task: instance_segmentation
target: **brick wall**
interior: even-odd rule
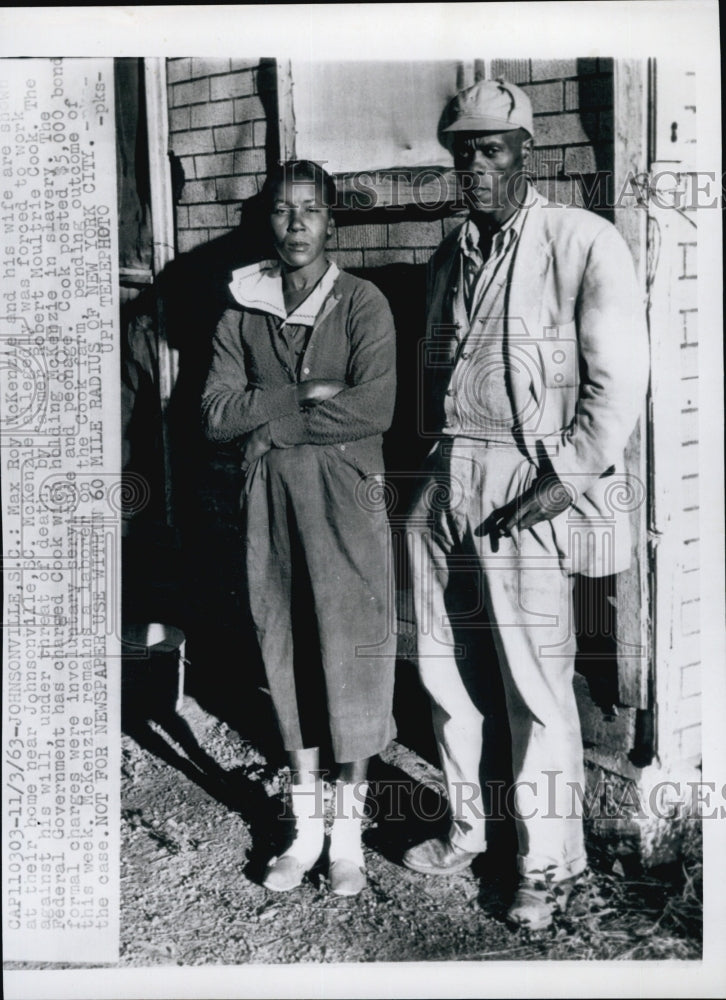
[[[241,202],[257,193],[265,176],[269,107],[265,105],[260,79],[261,60],[179,58],[167,60],[171,146],[183,172],[183,186],[176,202],[177,248],[180,253],[227,233],[238,224]],[[493,60],[491,71],[521,85],[529,95],[535,111],[535,174],[540,191],[567,204],[586,204],[588,191],[593,192],[596,171],[612,169],[612,60],[574,59],[553,61],[519,60]],[[424,264],[453,223],[428,220],[342,226],[331,243],[331,252],[341,267],[369,268],[395,263]]]
[[[177,251],[185,252],[228,232],[238,224],[240,204],[257,193],[266,173],[267,113],[260,95],[260,60],[176,58],[167,60],[170,137],[170,150],[178,160],[183,176],[178,179],[176,197]]]
[[[182,253],[229,232],[238,222],[241,203],[259,191],[265,174],[265,155],[277,155],[270,133],[277,132],[276,107],[265,98],[261,77],[263,61],[184,58],[167,60],[171,146],[183,170],[184,184],[176,198],[177,250]],[[523,87],[532,101],[535,118],[535,180],[540,191],[566,204],[583,204],[585,191],[594,189],[595,172],[612,170],[612,59],[549,60],[493,60],[491,76],[502,76]],[[391,301],[399,331],[399,394],[395,426],[408,427],[416,415],[416,386],[407,387],[405,375],[416,370],[415,351],[422,324],[423,285],[415,275],[404,275],[395,266],[408,265],[408,271],[420,271],[443,238],[461,219],[433,217],[431,212],[405,210],[376,211],[375,221],[365,212],[343,214],[328,247],[330,255],[342,268],[357,269],[379,283]],[[404,463],[410,456],[391,445],[390,460]]]
[[[598,172],[611,172],[613,164],[613,59],[584,58],[560,60],[492,60],[491,71],[493,77],[501,76],[518,85],[527,93],[533,105],[534,119],[535,175],[538,189],[547,196],[562,203],[598,208],[603,198],[597,183]]]
[[[532,102],[534,112],[535,142],[534,172],[537,187],[544,194],[564,204],[598,208],[604,191],[597,183],[598,171],[604,176],[613,169],[612,59],[571,59],[550,61],[528,60],[492,60],[491,76],[502,76],[523,88]],[[459,220],[445,219],[374,225],[347,226],[339,228],[334,256],[340,266],[372,268],[391,263],[425,263],[440,241]]]
[[[269,156],[275,156],[276,110],[266,95],[262,77],[265,60],[179,58],[167,60],[171,149],[182,170],[175,196],[178,253],[182,253],[232,231],[238,225],[241,204],[260,190]],[[603,191],[596,182],[613,170],[613,60],[586,58],[559,60],[492,60],[491,76],[502,76],[524,88],[532,101],[535,118],[535,180],[540,191],[560,202],[598,208]],[[678,313],[681,333],[682,496],[681,517],[682,568],[679,647],[680,701],[675,739],[684,758],[700,753],[700,684],[698,560],[697,370],[696,229],[686,221],[679,242],[680,264]],[[378,211],[374,222],[361,211],[359,220],[348,212],[331,239],[330,253],[340,266],[374,273],[391,265],[423,265],[458,220],[391,211],[387,216]]]

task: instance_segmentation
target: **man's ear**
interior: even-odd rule
[[[333,235],[335,228],[335,220],[331,213],[329,216],[327,228],[327,234],[329,238]]]

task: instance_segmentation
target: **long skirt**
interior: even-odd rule
[[[273,449],[249,469],[241,500],[246,539],[246,573],[250,609],[285,750],[328,747],[339,764],[365,758],[383,750],[395,734],[392,710],[396,644],[393,570],[389,527],[376,476],[371,478],[349,460],[344,447],[303,445],[288,449]]]

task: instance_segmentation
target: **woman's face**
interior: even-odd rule
[[[323,257],[326,243],[332,232],[332,222],[328,208],[322,201],[319,191],[313,181],[297,181],[287,180],[274,188],[271,215],[271,224],[276,252],[289,270],[298,270],[314,263]]]

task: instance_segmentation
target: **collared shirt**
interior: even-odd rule
[[[281,269],[278,261],[267,260],[238,269],[233,272],[229,288],[234,299],[243,307],[269,313],[281,319],[283,324],[296,324],[311,327],[325,299],[331,290],[336,278],[340,272],[335,262],[329,262],[328,267],[311,292],[289,315],[285,309]]]
[[[458,238],[460,253],[460,277],[457,291],[459,316],[466,317],[466,327],[461,337],[444,403],[445,413],[444,434],[452,436],[463,436],[496,443],[513,444],[515,440],[516,418],[512,405],[508,381],[518,375],[510,371],[504,353],[504,331],[508,285],[514,253],[526,213],[520,208],[493,235],[490,254],[485,261],[479,246],[479,231],[472,219],[463,225]]]
[[[484,260],[479,244],[480,233],[475,223],[470,219],[464,224],[460,232],[458,241],[461,252],[462,276],[462,284],[467,313],[471,321],[476,314],[484,294],[491,283],[497,276],[506,258],[511,257],[511,253],[520,234],[524,218],[523,210],[519,209],[493,234],[490,255]],[[505,276],[500,276],[501,280],[505,280]]]
[[[288,314],[285,307],[281,268],[278,261],[268,260],[234,270],[229,287],[233,298],[243,307],[266,313],[268,317],[268,329],[271,337],[280,339],[288,355],[291,370],[299,375],[303,356],[316,318],[325,300],[332,289],[339,271],[335,262],[329,262],[327,269],[306,298]],[[304,370],[301,374],[310,374]]]
[[[275,448],[315,445],[334,446],[367,473],[382,469],[381,434],[390,427],[395,399],[395,335],[392,315],[384,295],[371,283],[341,270],[315,317],[299,375],[294,372],[280,336],[270,337],[270,323],[279,324],[281,318],[263,310],[276,303],[267,295],[257,296],[249,308],[232,301],[219,320],[212,344],[212,356],[201,405],[204,432],[209,440],[219,443],[234,442],[267,423]],[[311,408],[301,408],[298,401],[298,382],[309,379],[324,379],[342,382],[351,389]]]

